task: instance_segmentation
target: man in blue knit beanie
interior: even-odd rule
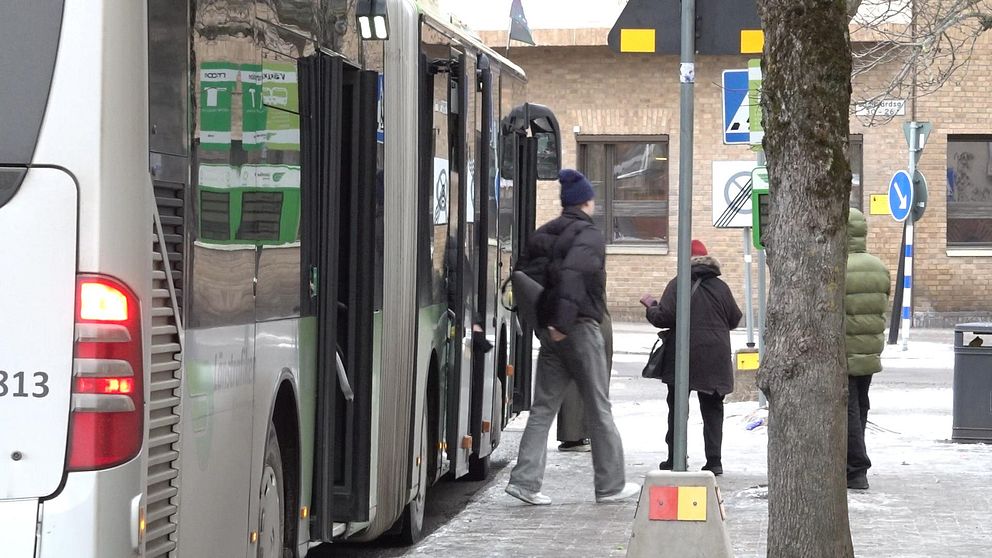
[[[582,397],[591,444],[596,502],[602,503],[616,502],[640,494],[639,484],[625,482],[624,457],[621,438],[614,421],[608,396],[609,376],[603,338],[600,327],[605,311],[605,241],[603,233],[594,225],[595,193],[589,181],[578,171],[565,169],[560,172],[562,215],[536,230],[521,255],[516,267],[545,287],[537,305],[537,335],[541,343],[531,411],[520,444],[516,466],[512,470],[506,493],[532,505],[548,505],[552,500],[540,492],[545,470],[549,429],[561,405],[567,389],[574,380]]]

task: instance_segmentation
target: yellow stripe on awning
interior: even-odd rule
[[[764,34],[762,30],[745,30],[741,30],[741,54],[760,54],[763,52],[764,42]]]
[[[620,52],[625,53],[654,53],[656,50],[656,33],[655,29],[621,29],[620,34]]]

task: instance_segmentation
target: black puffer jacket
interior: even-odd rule
[[[517,265],[517,269],[521,270],[545,287],[537,308],[539,327],[552,326],[567,335],[575,320],[583,316],[601,322],[605,308],[605,240],[602,232],[597,229],[588,215],[577,208],[568,208],[557,218],[540,227],[532,236]]]
[[[725,395],[732,392],[734,384],[729,331],[739,326],[742,314],[727,284],[718,278],[721,273],[718,261],[711,256],[693,257],[691,270],[692,282],[702,279],[691,300],[690,327],[689,388],[703,393]],[[660,301],[646,310],[647,320],[655,327],[672,329],[662,364],[662,380],[666,383],[674,383],[675,370],[676,280],[672,279],[667,286]]]

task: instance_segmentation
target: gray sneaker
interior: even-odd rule
[[[526,503],[533,505],[551,505],[551,499],[539,492],[534,492],[526,490],[518,486],[509,483],[505,489],[506,493]]]
[[[605,496],[597,496],[596,501],[599,503],[608,503],[619,502],[640,494],[641,490],[641,486],[636,483],[627,482],[623,488],[618,492],[614,494]]]

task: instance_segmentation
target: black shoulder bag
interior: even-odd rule
[[[672,332],[669,328],[658,331],[658,339],[653,346],[648,360],[642,371],[642,377],[656,379],[661,379],[662,373],[665,350],[668,347]],[[691,299],[701,283],[702,278],[698,278],[693,284],[690,294]]]

